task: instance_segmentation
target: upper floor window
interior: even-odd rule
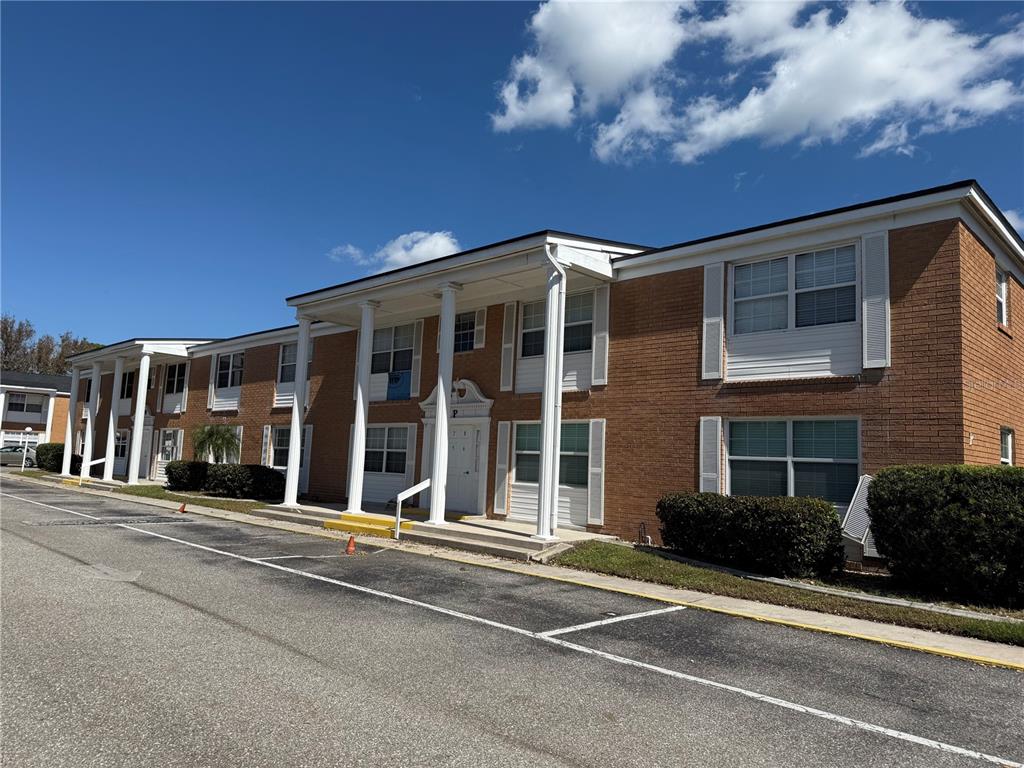
[[[563,348],[563,353],[584,352],[592,350],[594,297],[593,290],[582,293],[567,295],[566,300]],[[544,355],[544,347],[546,316],[546,301],[523,304],[523,310],[520,351],[521,358],[535,357]]]
[[[136,371],[128,371],[122,375],[121,382],[120,393],[119,395],[120,399],[130,399],[133,393]]]
[[[297,342],[281,344],[278,377],[278,383],[294,383],[296,377],[297,361]],[[311,371],[311,365],[313,349],[313,340],[309,339],[309,358],[306,372],[308,381]]]
[[[405,371],[411,371],[412,367],[415,332],[415,323],[389,328],[378,329],[374,331],[371,373],[387,373]]]
[[[406,461],[408,445],[408,427],[371,427],[366,430],[366,445],[364,457],[364,468],[366,472],[401,474],[406,473]]]
[[[464,352],[473,350],[476,332],[476,311],[457,313],[455,320],[454,341],[454,352]]]
[[[166,370],[165,389],[165,394],[178,394],[184,392],[185,383],[186,363],[181,363],[168,366]]]
[[[1008,278],[1007,273],[997,268],[996,271],[996,318],[998,323],[1005,325],[1009,325],[1008,298]]]
[[[1001,464],[1012,465],[1014,461],[1014,429],[1007,427],[1002,427],[1000,431],[1000,460]]]
[[[820,250],[734,266],[732,276],[732,328],[734,334],[807,327],[855,321],[857,316],[857,287],[856,249],[852,244],[840,247]]]
[[[10,393],[7,408],[8,412],[30,413],[41,414],[44,396],[35,394],[17,393]]]
[[[848,505],[858,482],[859,460],[858,423],[854,420],[802,420],[731,421],[728,425],[728,446],[730,494],[760,496],[803,496],[823,498],[837,505]]]
[[[242,380],[242,374],[244,363],[244,352],[236,352],[232,353],[219,355],[217,361],[217,370],[216,387],[219,389],[239,387]]]

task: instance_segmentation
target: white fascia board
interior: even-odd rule
[[[70,393],[63,393],[54,388],[48,388],[28,386],[18,385],[13,385],[1,384],[0,391],[7,391],[31,394],[47,394],[51,395],[68,394]]]
[[[995,254],[1003,254],[1015,263],[1018,280],[1024,272],[1024,249],[1013,233],[1009,231],[1000,218],[984,198],[973,187],[965,200],[965,207],[972,213],[977,213],[983,230],[975,232]],[[998,240],[998,244],[992,241],[993,237]]]
[[[619,255],[630,255],[644,252],[650,248],[632,247],[621,245],[616,245],[599,241],[553,235],[548,238],[548,242],[561,246],[599,253]]]
[[[254,334],[238,338],[190,346],[188,352],[189,358],[198,358],[218,354],[242,351],[252,348],[285,343],[296,342],[298,337],[298,326]],[[351,331],[351,327],[327,323],[321,323],[311,328],[310,338],[316,338]]]
[[[613,264],[618,279],[627,279],[693,267],[724,260],[731,260],[773,251],[779,252],[802,248],[820,241],[824,230],[830,230],[826,236],[831,240],[857,236],[872,229],[902,227],[959,215],[959,202],[966,196],[965,187],[934,194],[835,214],[667,250]]]
[[[611,280],[614,276],[614,272],[608,252],[598,252],[580,249],[572,246],[561,245],[557,248],[556,257],[560,263],[569,268],[600,280]]]
[[[133,339],[74,356],[69,361],[73,367],[86,368],[96,362],[102,363],[112,362],[118,357],[138,357],[145,353],[183,357],[187,357],[187,349],[190,345],[207,343],[203,340],[189,339],[181,340],[159,339]]]

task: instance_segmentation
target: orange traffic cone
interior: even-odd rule
[[[345,551],[346,555],[351,555],[355,554],[356,550],[356,544],[354,536],[350,535]]]
[[[180,513],[185,513],[186,509],[186,507],[185,503],[182,503],[178,509],[179,514]]]

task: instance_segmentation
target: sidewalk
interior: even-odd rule
[[[1024,671],[1024,648],[962,637],[710,594],[556,566],[514,561],[426,545],[356,535],[356,540],[379,547],[392,548],[414,554],[517,573],[651,599],[753,620],[862,640],[989,665]],[[348,539],[348,533],[323,529],[189,504],[187,512],[218,519],[344,541]],[[3,480],[60,488],[70,491],[178,511],[178,503],[57,484],[49,481],[5,474]]]

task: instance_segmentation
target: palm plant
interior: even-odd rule
[[[239,455],[240,447],[240,442],[234,428],[226,425],[205,425],[195,429],[192,435],[194,454],[197,460],[203,460],[203,457],[212,457],[214,463],[223,463],[229,457]]]

